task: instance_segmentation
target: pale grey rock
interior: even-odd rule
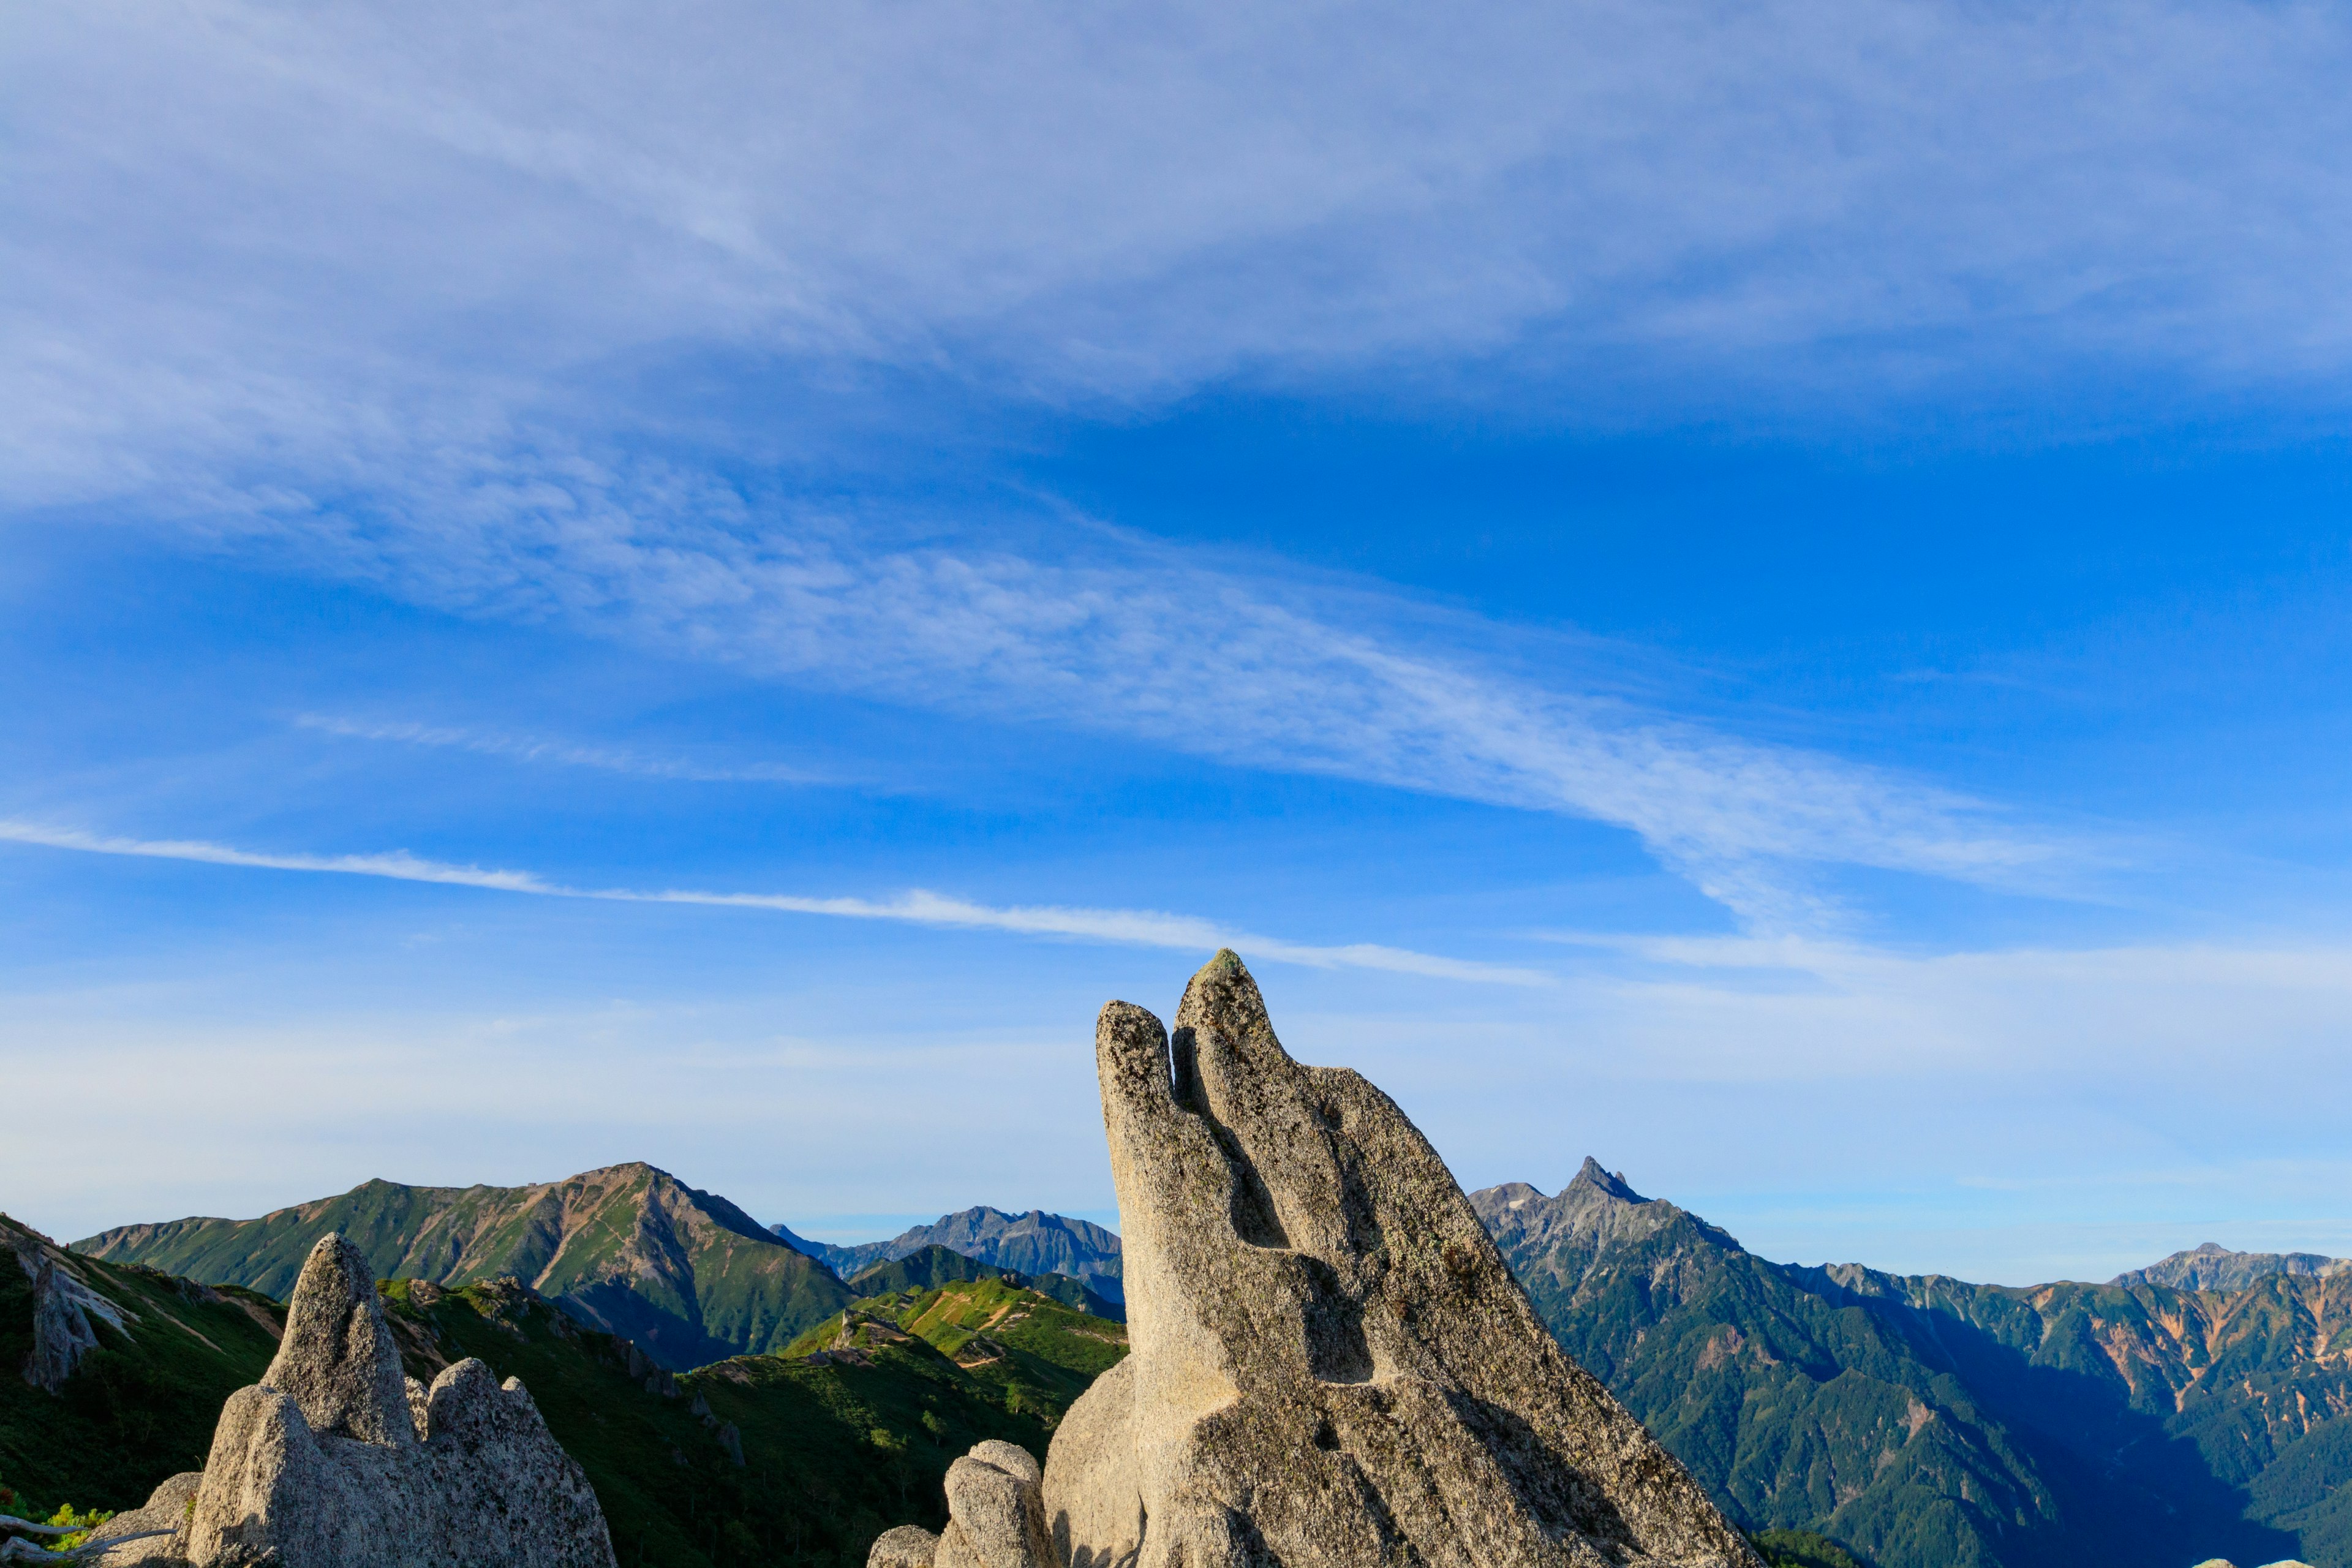
[[[312,1247],[291,1296],[282,1342],[262,1384],[292,1397],[313,1435],[347,1436],[365,1443],[406,1446],[416,1439],[399,1357],[375,1290],[372,1270],[359,1249],[339,1236],[330,1236]]]
[[[1097,1061],[1113,1172],[1119,1195],[1131,1353],[1077,1400],[1055,1434],[1042,1484],[1057,1562],[1073,1568],[1341,1568],[1407,1561],[1436,1568],[1755,1568],[1758,1559],[1675,1459],[1550,1339],[1450,1172],[1396,1106],[1355,1072],[1297,1065],[1277,1043],[1255,985],[1234,954],[1221,952],[1187,988],[1173,1038],[1142,1008],[1110,1003],[1097,1024]]]
[[[912,1525],[891,1530],[877,1540],[869,1552],[867,1568],[1060,1568],[1062,1560],[1046,1528],[1042,1500],[1043,1472],[1035,1458],[1016,1445],[994,1439],[981,1442],[951,1465],[944,1482],[950,1518],[945,1531],[937,1536]]]
[[[470,1357],[445,1369],[427,1389],[404,1377],[365,1260],[341,1236],[328,1236],[313,1250],[298,1281],[280,1349],[260,1384],[234,1393],[224,1406],[181,1548],[194,1568],[613,1568],[614,1558],[601,1510],[581,1469],[555,1441],[518,1380],[499,1384],[485,1363]]]
[[[69,1256],[40,1234],[9,1222],[4,1230],[18,1265],[33,1286],[32,1345],[18,1371],[26,1384],[49,1394],[58,1394],[78,1368],[83,1357],[99,1345],[95,1326],[100,1321],[130,1338],[126,1318],[135,1316],[91,1289],[76,1269]]]
[[[932,1568],[940,1538],[928,1531],[912,1525],[895,1528],[885,1532],[875,1542],[869,1552],[867,1568]]]
[[[140,1508],[121,1512],[89,1533],[89,1543],[122,1542],[106,1551],[100,1559],[108,1568],[122,1568],[129,1564],[144,1564],[151,1568],[163,1568],[184,1561],[180,1551],[202,1472],[190,1471],[172,1476],[160,1484]]]
[[[941,1537],[932,1568],[1057,1568],[1060,1561],[1047,1531],[1041,1500],[1042,1470],[1034,1458],[1015,1445],[997,1440],[982,1441],[950,1467],[945,1483],[950,1520]]]

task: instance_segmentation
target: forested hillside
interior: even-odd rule
[[[1518,1184],[1483,1191],[1472,1198],[1566,1349],[1610,1386],[1748,1526],[1816,1529],[1884,1568],[2194,1563],[2210,1556],[2256,1563],[2295,1555],[2326,1568],[2352,1565],[2352,1279],[2271,1273],[2231,1293],[2065,1283],[2024,1289],[1769,1263],[1673,1204],[1647,1200],[1592,1163],[1552,1198]]]

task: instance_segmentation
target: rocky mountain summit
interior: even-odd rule
[[[932,1543],[894,1531],[870,1560],[891,1568],[1108,1568],[1137,1563],[1346,1568],[1363,1563],[1752,1565],[1756,1556],[1675,1460],[1548,1335],[1474,1210],[1433,1150],[1393,1103],[1353,1071],[1300,1067],[1279,1046],[1255,984],[1234,954],[1223,951],[1192,978],[1171,1034],[1145,1009],[1112,1002],[1097,1021],[1097,1069],[1124,1235],[1131,1353],[1095,1382],[1057,1427],[1041,1475],[1024,1455],[971,1455],[950,1472],[950,1529]]]
[[[1538,1310],[1570,1355],[1599,1376],[1748,1529],[1818,1531],[1879,1568],[2031,1568],[2083,1562],[2172,1568],[2206,1557],[2261,1564],[2299,1557],[2330,1568],[2352,1568],[2352,1275],[2259,1271],[2237,1289],[2179,1289],[2130,1275],[2114,1285],[1983,1286],[1942,1276],[1898,1276],[1855,1264],[1807,1268],[1748,1254],[1731,1236],[1671,1204],[1646,1198],[1590,1160],[1556,1198],[1516,1183],[1472,1194]]]
[[[2309,1253],[2257,1253],[2232,1251],[2210,1241],[2191,1249],[2175,1253],[2147,1268],[2126,1272],[2107,1282],[2112,1286],[2156,1285],[2181,1290],[2227,1291],[2241,1289],[2273,1275],[2326,1279],[2352,1272],[2352,1260]]]

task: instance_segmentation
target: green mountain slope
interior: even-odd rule
[[[274,1354],[284,1315],[276,1303],[235,1288],[216,1290],[141,1268],[76,1257],[0,1215],[0,1483],[23,1496],[21,1506],[46,1510],[61,1503],[111,1511],[141,1505],[156,1484],[173,1473],[203,1467],[224,1398],[257,1380]],[[78,1314],[96,1340],[54,1394],[34,1386],[21,1373],[35,1346],[36,1277],[44,1263],[62,1271],[121,1318],[119,1326],[99,1312]]]
[[[867,1297],[787,1347],[786,1356],[856,1357],[867,1349],[919,1342],[947,1357],[968,1377],[992,1390],[1005,1408],[1038,1416],[1050,1427],[1093,1380],[1124,1356],[1129,1346],[1124,1325],[1079,1310],[997,1277]]]
[[[1076,1310],[1113,1321],[1124,1321],[1124,1305],[1099,1296],[1081,1280],[1053,1273],[1032,1275],[982,1262],[940,1246],[929,1246],[907,1257],[871,1267],[850,1280],[850,1288],[860,1296],[924,1291],[947,1283],[999,1279],[1034,1290]]]
[[[2351,1411],[2352,1281],[2277,1276],[2230,1294],[2067,1284],[2015,1289],[1858,1268],[1811,1269],[1769,1263],[1674,1205],[1644,1199],[1591,1163],[1555,1198],[1515,1184],[1472,1198],[1564,1347],[1612,1389],[1748,1528],[1817,1530],[1882,1568],[2084,1563],[2177,1568],[2213,1556],[2256,1563],[2297,1555],[2324,1568],[2352,1566],[2340,1521],[2352,1521],[2352,1428],[2334,1426]]]
[[[690,1188],[649,1165],[630,1163],[526,1188],[429,1188],[372,1180],[348,1193],[243,1221],[206,1218],[121,1227],[74,1244],[76,1250],[100,1258],[142,1264],[212,1283],[235,1283],[275,1297],[286,1294],[317,1238],[339,1229],[364,1252],[380,1278],[415,1278],[454,1287],[511,1275],[561,1303],[579,1321],[630,1339],[674,1370],[773,1348],[841,1309],[854,1294],[828,1269],[781,1241],[727,1200]]]
[[[895,1523],[944,1524],[943,1478],[950,1462],[984,1437],[1014,1441],[1041,1457],[1070,1394],[1029,1376],[984,1365],[968,1370],[917,1335],[852,1334],[857,1344],[824,1356],[730,1358],[681,1376],[662,1373],[624,1339],[581,1327],[547,1300],[511,1279],[448,1289],[401,1280],[385,1290],[410,1373],[426,1379],[449,1362],[471,1354],[525,1384],[555,1436],[579,1460],[599,1495],[624,1568],[716,1568],[739,1564],[863,1564],[873,1537]],[[1060,1313],[1059,1304],[992,1282],[990,1289]],[[1124,1339],[1118,1326],[1070,1313],[1102,1332]]]

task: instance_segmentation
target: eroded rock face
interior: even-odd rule
[[[1060,1561],[1048,1533],[1042,1503],[1042,1471],[1034,1457],[1016,1445],[994,1439],[981,1442],[952,1464],[944,1481],[950,1517],[946,1530],[937,1537],[917,1526],[903,1526],[883,1533],[869,1551],[867,1568],[1056,1568]]]
[[[1097,1022],[1097,1066],[1121,1215],[1131,1353],[1078,1400],[1055,1432],[1042,1483],[1055,1560],[1072,1568],[1221,1568],[1280,1562],[1286,1568],[1349,1568],[1391,1562],[1483,1568],[1585,1565],[1753,1568],[1758,1560],[1674,1458],[1549,1337],[1444,1164],[1394,1104],[1355,1072],[1297,1065],[1277,1043],[1255,982],[1230,952],[1197,973],[1180,1005],[1173,1039],[1145,1009],[1112,1002]]]
[[[128,1336],[131,1332],[123,1310],[89,1288],[72,1266],[71,1258],[42,1237],[12,1223],[0,1227],[0,1237],[8,1244],[34,1291],[32,1346],[18,1370],[26,1384],[52,1394],[58,1394],[88,1352],[99,1347],[94,1324],[100,1321]]]
[[[441,1568],[609,1568],[615,1562],[601,1510],[580,1468],[555,1441],[517,1379],[499,1384],[485,1364],[471,1357],[444,1370],[428,1389],[404,1377],[364,1258],[338,1235],[320,1240],[299,1275],[279,1352],[261,1384],[237,1392],[226,1403],[184,1533],[173,1549],[199,1568],[268,1563],[283,1568],[332,1568],[357,1563]]]

